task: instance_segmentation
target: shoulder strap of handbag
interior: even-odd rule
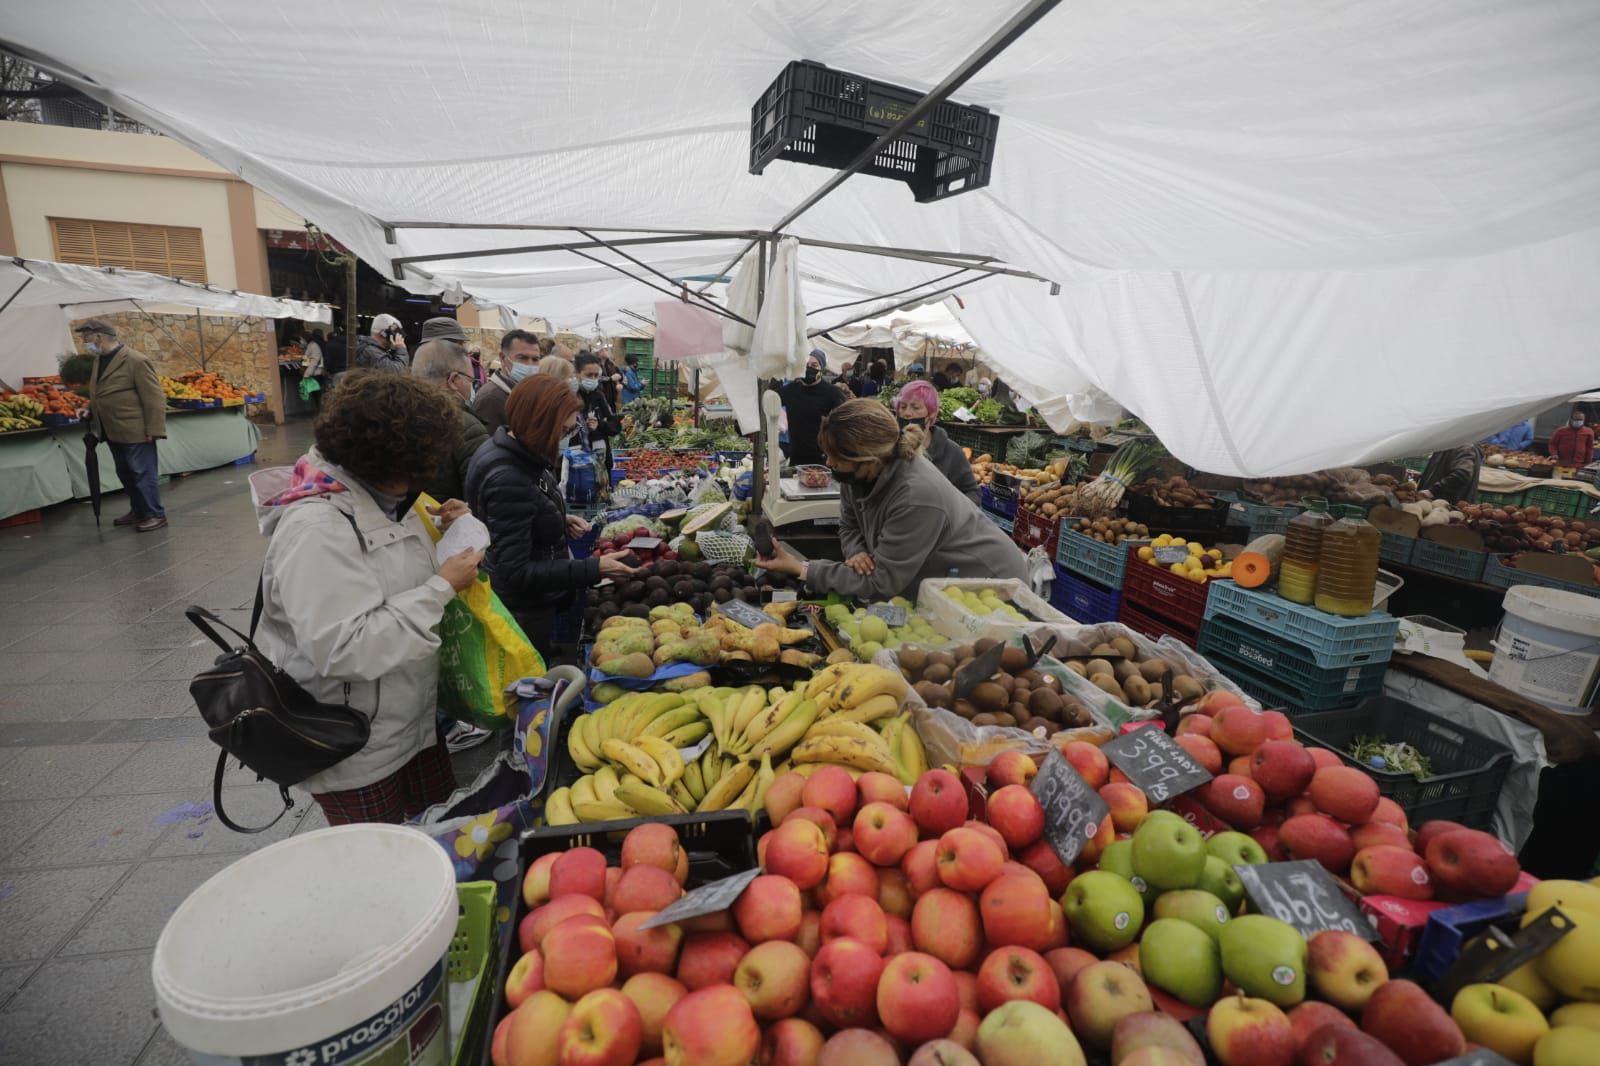
[[[206,622],[213,622],[239,637],[253,653],[260,655],[254,644],[254,638],[264,607],[264,567],[258,579],[248,634],[242,634],[213,613],[198,607],[190,607],[186,613],[192,623],[227,653],[234,651]],[[261,826],[247,827],[237,824],[225,813],[222,795],[222,788],[228,753],[224,748],[219,753],[213,776],[213,809],[219,821],[230,830],[243,834],[253,834],[263,832],[275,826],[295,805],[287,786],[279,785],[279,790],[284,806],[272,820]],[[366,550],[366,540],[361,537],[353,515],[343,515],[350,523],[362,552]]]

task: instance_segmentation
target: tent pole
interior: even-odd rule
[[[612,270],[636,282],[675,299],[678,294],[645,279],[634,275],[614,264],[610,264],[575,247],[566,249],[580,257]],[[708,301],[705,308],[716,314],[749,325],[754,325],[737,314]]]
[[[196,313],[197,325],[197,339],[200,367],[203,372],[207,370],[207,357],[203,326],[203,316],[197,307]]]
[[[997,265],[991,256],[964,256],[946,253],[860,245],[805,238],[796,238],[800,244],[909,260],[980,272],[1010,275],[1043,282],[1051,281],[1032,272],[1016,268]],[[960,262],[964,258],[970,262]]]
[[[0,314],[2,314],[11,304],[31,283],[35,278],[30,274],[14,292],[8,297],[3,305],[0,305]]]
[[[669,284],[680,284],[674,279],[618,248],[616,242],[607,242],[595,237],[587,230],[579,229],[578,232],[625,259]],[[702,305],[714,310],[722,309],[711,300],[696,293],[691,293],[687,286],[681,286],[679,297],[683,302],[688,302],[691,295]]]
[[[977,283],[983,279],[979,278],[950,285],[914,296],[887,307],[877,307],[859,315],[834,324],[824,329],[808,330],[807,337],[819,336],[859,321],[895,311],[913,305],[925,302],[935,297],[962,287]]]
[[[752,472],[752,511],[757,515],[761,514],[763,505],[767,460],[767,427],[765,419],[763,397],[765,385],[758,376],[756,380],[758,427],[754,449]],[[758,317],[764,299],[767,261],[767,236],[757,238],[758,258],[758,272],[756,283]]]
[[[693,233],[618,239],[607,242],[592,238],[586,241],[557,243],[395,257],[391,259],[391,268],[397,280],[403,277],[403,267],[417,263],[468,259],[558,251],[569,251],[604,247],[615,251],[617,247],[729,240],[730,236],[720,232],[707,233]]]

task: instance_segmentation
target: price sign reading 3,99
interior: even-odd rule
[[[1375,931],[1335,883],[1323,867],[1312,859],[1254,865],[1241,864],[1234,866],[1250,899],[1260,912],[1290,924],[1307,937],[1325,930],[1341,930],[1372,940],[1377,940]]]
[[[1110,808],[1106,803],[1056,750],[1051,749],[1031,783],[1031,790],[1044,812],[1044,834],[1063,864],[1071,866],[1088,840],[1093,839]]]
[[[1212,775],[1160,729],[1153,725],[1136,729],[1103,745],[1102,750],[1109,760],[1146,794],[1153,806],[1164,803],[1211,780]]]

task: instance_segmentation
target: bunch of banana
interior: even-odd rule
[[[648,782],[659,785],[673,775],[673,760],[678,762],[677,772],[681,774],[681,760],[677,759],[677,749],[691,747],[710,731],[711,725],[698,706],[679,693],[629,692],[600,708],[575,720],[568,732],[568,750],[573,761],[581,770],[596,771],[609,759]],[[654,738],[662,743],[645,746],[657,750],[670,750],[671,754],[658,761],[647,751],[643,762],[635,759],[644,738]],[[607,750],[607,741],[619,741],[624,747]],[[655,762],[655,772],[643,773],[644,764]],[[624,752],[627,758],[616,755],[614,751]]]
[[[0,432],[37,428],[43,424],[37,416],[43,412],[43,405],[31,397],[21,394],[15,394],[0,400]]]

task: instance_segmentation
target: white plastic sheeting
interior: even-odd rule
[[[991,255],[1061,282],[1060,297],[1025,279],[989,279],[963,287],[961,317],[993,363],[1041,410],[1067,418],[1068,398],[1097,388],[1143,417],[1181,458],[1210,471],[1264,476],[1411,453],[1478,437],[1600,381],[1600,6],[1580,0],[1316,0],[1270,6],[1249,0],[1088,0],[1061,4],[955,95],[1003,116],[992,184],[937,204],[917,205],[901,184],[856,176],[787,230],[802,237]],[[797,57],[923,89],[936,83],[1013,11],[1014,2],[799,0],[565,3],[558,0],[381,0],[354,6],[283,0],[268,6],[176,0],[127,5],[61,0],[8,11],[7,37],[93,80],[117,107],[181,137],[382,266],[390,257],[582,238],[570,232],[402,229],[386,244],[381,220],[743,230],[768,228],[827,177],[817,168],[774,162],[760,178],[747,174],[749,106],[787,61]],[[564,322],[647,307],[654,293],[560,253],[427,263],[434,287],[453,286]],[[803,246],[799,269],[834,283],[885,293],[940,275],[944,267]],[[632,250],[671,276],[727,270],[743,243],[735,239]],[[811,329],[836,324],[838,312],[813,312]]]
[[[57,372],[57,358],[78,348],[69,330],[71,321],[122,311],[139,311],[218,314],[331,322],[329,305],[232,291],[145,272],[14,258],[0,260],[0,369],[0,380],[17,386],[24,375],[49,375]]]

